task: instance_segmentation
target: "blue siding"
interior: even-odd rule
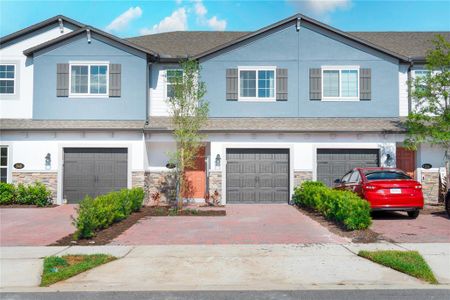
[[[208,90],[206,98],[210,103],[210,116],[215,117],[397,117],[399,113],[399,91],[398,78],[399,64],[398,60],[386,55],[328,32],[309,24],[303,24],[299,32],[296,31],[295,25],[292,23],[282,28],[279,28],[269,33],[240,45],[213,55],[202,60],[202,78],[205,82]],[[357,65],[363,68],[372,68],[372,101],[349,102],[309,101],[309,68],[319,68],[325,65]],[[251,102],[225,101],[225,73],[227,68],[236,68],[240,66],[275,66],[288,69],[288,101],[282,102]]]
[[[97,36],[93,35],[91,43],[87,43],[86,35],[83,34],[64,43],[37,53],[34,57],[34,86],[33,119],[69,119],[114,120],[144,120],[146,116],[147,82],[147,68],[146,55],[131,49],[127,49],[120,45],[114,45]],[[106,61],[117,64],[121,64],[122,68],[121,81],[121,97],[101,98],[82,98],[56,97],[56,64],[61,63],[69,63],[69,61]]]

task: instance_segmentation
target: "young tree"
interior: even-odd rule
[[[170,84],[168,99],[169,108],[172,114],[172,121],[174,129],[173,133],[176,143],[176,151],[172,155],[171,162],[175,165],[177,190],[177,207],[182,210],[183,202],[183,198],[187,191],[187,185],[185,174],[186,170],[194,166],[199,150],[202,145],[203,135],[200,134],[201,127],[206,123],[208,115],[208,103],[203,98],[206,92],[206,88],[205,83],[201,81],[200,74],[200,66],[197,61],[191,60],[181,62],[181,70],[173,70],[171,74],[167,79]]]
[[[444,148],[447,173],[447,187],[448,187],[450,148],[450,108],[449,104],[450,82],[450,42],[438,34],[433,42],[434,48],[427,53],[426,62],[427,72],[421,76],[416,76],[416,78],[410,82],[411,97],[413,100],[413,108],[408,117],[405,123],[407,131],[407,135],[404,142],[407,147],[413,150],[417,149],[417,146],[423,143],[435,145]]]

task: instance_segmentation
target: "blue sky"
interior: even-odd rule
[[[160,1],[47,1],[10,1],[0,0],[0,37],[58,14],[62,14],[82,22],[107,31],[122,37],[176,30],[228,30],[249,31],[258,29],[299,12],[317,19],[345,31],[450,31],[450,1],[416,1],[412,0],[402,1],[315,0],[241,1],[174,0]]]

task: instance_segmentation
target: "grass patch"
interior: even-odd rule
[[[428,282],[434,284],[438,283],[431,269],[422,256],[416,251],[407,251],[387,250],[382,251],[361,251],[357,254],[360,256],[368,259],[379,264],[389,267],[393,269],[417,278]]]
[[[96,254],[92,255],[66,255],[61,257],[55,256],[49,256],[44,259],[44,268],[40,286],[44,287],[69,278],[88,270],[116,259],[115,257],[103,254]]]

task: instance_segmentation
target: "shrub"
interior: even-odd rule
[[[119,191],[101,195],[95,198],[87,197],[81,201],[78,210],[77,208],[78,216],[72,221],[77,229],[74,237],[77,239],[84,238],[90,238],[95,235],[95,231],[106,228],[117,222],[126,218],[133,212],[139,211],[142,206],[145,194],[142,188],[135,188],[131,189],[123,189]]]
[[[17,187],[17,196],[16,200],[18,204],[32,205],[36,205],[40,207],[47,206],[51,204],[51,191],[43,184],[39,182],[34,182],[36,183],[28,185],[20,184]]]
[[[333,220],[344,225],[346,229],[350,230],[365,229],[369,227],[371,223],[370,210],[370,206],[368,202],[362,199],[352,192],[348,191],[333,190],[327,187],[322,183],[318,182],[304,182],[303,184],[295,189],[293,200],[296,205],[300,206],[313,208],[322,214],[328,219]]]
[[[9,183],[0,182],[0,204],[5,205],[13,204],[15,200],[16,194],[16,189],[14,185]]]
[[[12,184],[4,183],[0,183],[0,204],[4,205],[11,204],[34,205],[41,207],[47,206],[52,204],[52,194],[50,190],[43,184],[39,182],[35,182],[34,184],[24,185],[26,184],[18,184],[17,187]]]

